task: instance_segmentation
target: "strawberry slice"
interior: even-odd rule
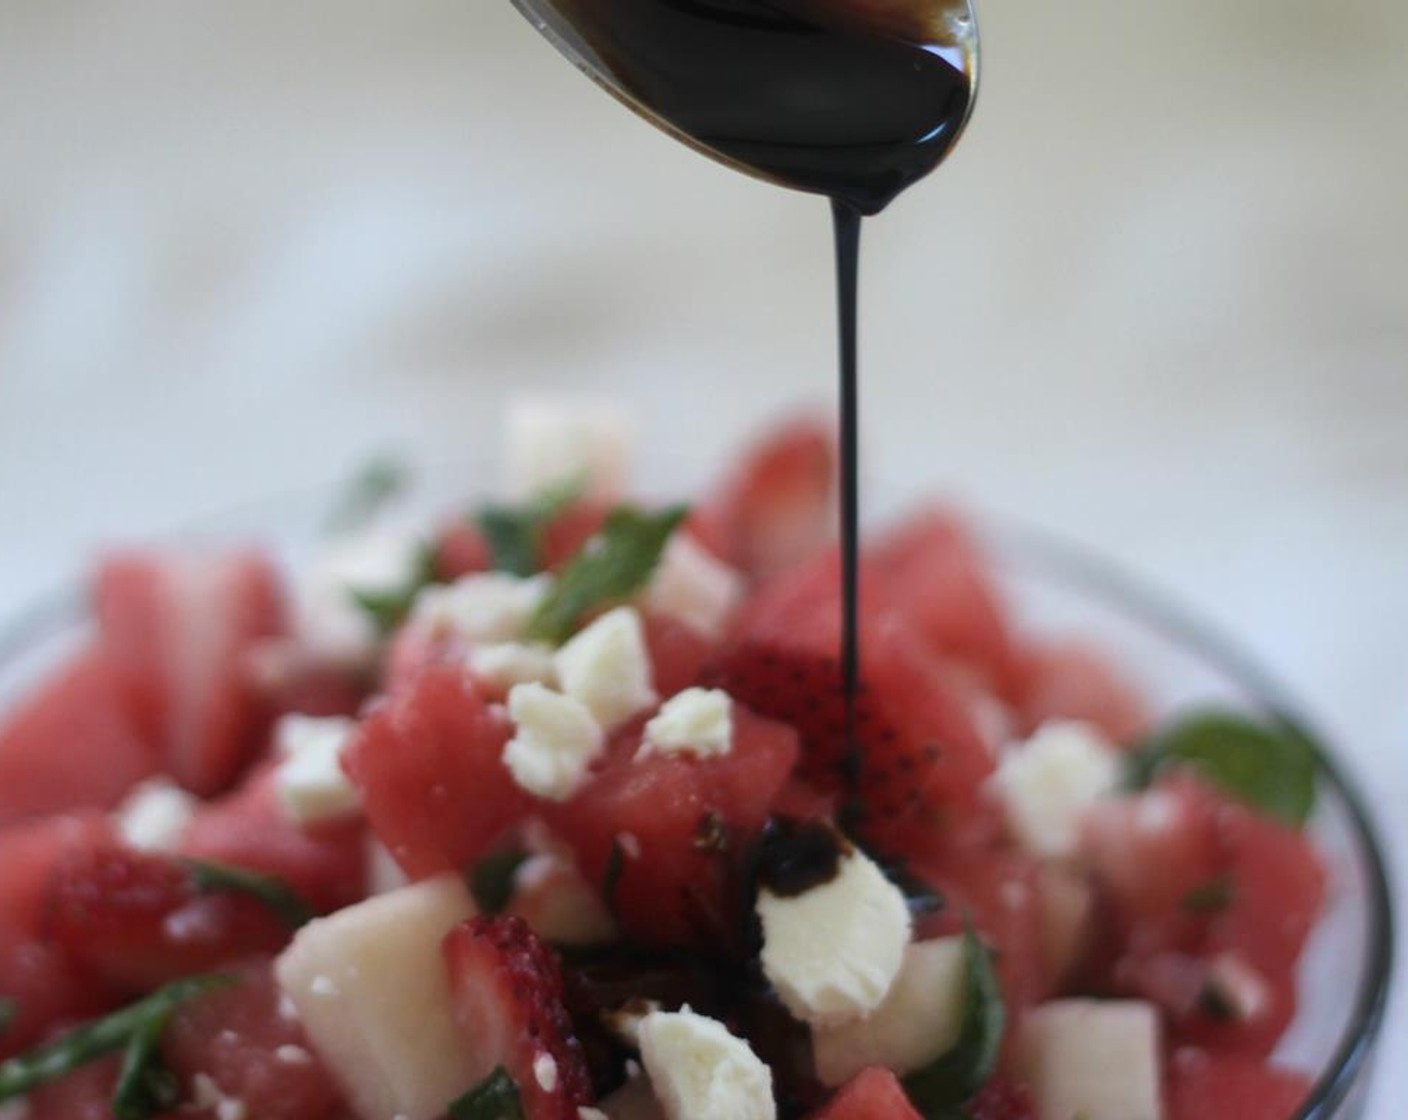
[[[883,618],[863,624],[861,673],[855,711],[855,735],[860,754],[859,793],[871,823],[897,829],[908,818],[927,818],[943,808],[970,800],[992,769],[992,759],[947,671],[898,618]],[[846,731],[846,704],[840,662],[839,619],[824,612],[778,626],[760,625],[724,656],[716,673],[717,683],[753,710],[796,727],[803,740],[802,775],[824,792],[845,787],[850,755]]]
[[[462,668],[436,664],[411,679],[364,722],[344,755],[344,767],[362,792],[367,815],[375,831],[405,872],[418,879],[444,871],[461,871],[490,848],[507,829],[527,815],[531,802],[501,761],[512,728],[505,714],[489,707]]]
[[[838,1091],[828,1104],[813,1116],[813,1120],[921,1120],[920,1113],[913,1107],[895,1074],[886,1068],[876,1066],[862,1071]]]
[[[0,826],[29,817],[80,808],[109,808],[118,803],[132,786],[157,770],[157,754],[128,715],[122,689],[112,661],[100,647],[86,649],[40,684],[36,690],[16,704],[0,725]]]
[[[266,906],[251,896],[231,893],[204,893],[198,890],[189,868],[172,857],[135,851],[116,844],[102,844],[68,854],[55,869],[45,929],[45,937],[114,989],[129,993],[143,992],[180,977],[205,971],[256,953],[278,951],[293,932]]]
[[[138,723],[158,746],[167,771],[190,791],[206,797],[227,787],[260,749],[268,717],[249,660],[261,642],[282,632],[284,619],[279,578],[271,563],[258,552],[237,550],[208,554],[147,551],[112,554],[100,565],[94,591],[101,636],[121,675],[127,698]]]
[[[273,976],[272,962],[266,959],[247,964],[234,973],[237,982],[213,991],[178,1008],[162,1037],[161,1054],[168,1067],[189,1087],[199,1074],[225,1099],[242,1102],[246,1116],[263,1120],[328,1120],[343,1113],[340,1095],[320,1059],[310,1046],[296,1018],[280,1013],[281,992]],[[188,1097],[199,1099],[199,1091],[188,1091]]]
[[[365,823],[355,818],[300,827],[287,814],[274,787],[276,763],[255,770],[239,788],[218,800],[201,806],[181,839],[182,854],[192,858],[234,866],[278,878],[321,913],[328,913],[360,900],[365,895],[366,869]]]
[[[525,1120],[578,1120],[578,1109],[593,1102],[590,1072],[564,1003],[563,979],[555,956],[521,919],[510,917],[476,917],[458,926],[445,938],[444,948],[457,1024],[482,1078],[501,1066],[517,1084]]]
[[[836,486],[837,456],[833,424],[809,415],[785,423],[743,453],[738,464],[712,495],[697,506],[689,521],[690,532],[716,556],[753,577],[768,577],[807,557],[834,535],[836,524]]]

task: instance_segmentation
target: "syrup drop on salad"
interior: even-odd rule
[[[860,679],[859,606],[859,394],[857,316],[860,231],[863,217],[874,215],[943,160],[967,123],[977,84],[976,37],[963,0],[542,0],[543,28],[558,38],[623,101],[685,142],[724,163],[778,184],[827,196],[832,200],[836,252],[839,325],[839,446],[843,603],[841,673],[847,704],[848,776],[853,782],[863,761],[855,733],[855,701]]]

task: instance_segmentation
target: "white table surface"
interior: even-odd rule
[[[610,391],[634,404],[652,441],[698,460],[724,451],[741,428],[798,399],[827,400],[831,384],[831,287],[824,205],[717,169],[644,127],[560,62],[502,0],[97,3],[3,0],[0,20],[0,614],[65,577],[91,543],[173,525],[196,513],[343,474],[377,448],[451,461],[493,445],[501,403],[524,389]],[[1395,853],[1405,851],[1408,789],[1408,206],[1408,10],[1393,1],[1177,0],[990,1],[984,9],[985,87],[974,127],[949,165],[867,230],[864,309],[867,445],[874,473],[932,484],[1086,540],[1220,620],[1305,697],[1368,780]],[[1374,1117],[1408,1115],[1408,1068],[1384,1061]],[[1408,1052],[1401,1015],[1383,1053]]]

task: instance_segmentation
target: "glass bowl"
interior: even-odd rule
[[[1036,634],[1080,636],[1118,654],[1120,662],[1142,687],[1159,715],[1185,707],[1214,701],[1313,733],[1297,703],[1223,636],[1164,597],[1080,548],[1043,532],[979,517],[977,523],[1020,628]],[[1331,868],[1332,884],[1328,911],[1312,939],[1300,968],[1300,1012],[1277,1052],[1278,1059],[1315,1077],[1313,1093],[1295,1120],[1355,1120],[1364,1116],[1365,1099],[1385,1009],[1393,963],[1392,907],[1380,842],[1352,777],[1331,751],[1321,754],[1321,793],[1311,828]],[[40,602],[0,631],[0,710],[41,673],[82,641],[87,631],[81,591],[70,590]],[[220,515],[189,527],[181,537],[263,540],[289,565],[297,565],[320,541],[318,530],[333,502],[327,490],[320,488]],[[403,510],[410,517],[448,508],[431,496],[465,493],[464,479],[476,476],[455,470],[434,486],[420,485]],[[871,509],[894,508],[893,490]]]

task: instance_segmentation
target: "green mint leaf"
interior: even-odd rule
[[[959,1036],[951,1048],[928,1065],[905,1079],[904,1086],[915,1107],[929,1120],[947,1120],[989,1080],[996,1066],[1005,1020],[1005,1008],[991,953],[970,927],[965,936],[965,966],[967,989],[963,1018]]]
[[[501,913],[507,906],[513,894],[515,874],[529,856],[514,847],[487,856],[474,867],[470,879],[470,891],[482,913],[492,915]]]
[[[367,462],[349,481],[327,518],[325,527],[328,534],[337,535],[349,533],[361,528],[374,519],[381,510],[408,487],[412,473],[403,462],[385,455]]]
[[[384,638],[390,636],[410,613],[416,598],[423,589],[436,582],[436,558],[433,548],[426,546],[419,549],[412,571],[402,587],[383,590],[348,589],[348,593],[356,604],[372,621],[379,635]]]
[[[182,979],[166,986],[134,1004],[83,1026],[52,1042],[0,1063],[0,1103],[22,1095],[43,1084],[56,1080],[97,1059],[129,1047],[135,1038],[155,1020],[164,1024],[177,1007],[233,980],[225,975],[209,975]]]
[[[134,1032],[127,1046],[111,1105],[116,1120],[144,1120],[174,1107],[180,1099],[180,1085],[177,1079],[161,1060],[158,1048],[161,1037],[175,1009],[169,1006],[164,1012],[155,1013]]]
[[[8,1029],[18,1016],[19,1008],[17,1001],[9,997],[0,997],[0,1035]]]
[[[1203,915],[1218,913],[1225,910],[1236,900],[1236,886],[1233,877],[1228,873],[1223,873],[1189,891],[1182,900],[1182,909],[1189,913]]]
[[[524,578],[539,572],[543,533],[551,522],[582,495],[584,487],[581,481],[571,480],[555,486],[519,506],[486,505],[474,518],[489,547],[494,568]]]
[[[1301,827],[1308,818],[1315,804],[1318,764],[1317,748],[1302,734],[1288,726],[1264,724],[1234,713],[1211,711],[1189,715],[1160,730],[1142,744],[1131,760],[1130,782],[1136,788],[1146,788],[1163,770],[1179,766],[1194,769],[1205,779],[1260,812],[1290,826]]]
[[[687,507],[674,507],[654,514],[623,505],[610,514],[602,530],[578,552],[559,576],[528,626],[528,638],[558,644],[570,637],[586,614],[629,597],[649,582],[670,537],[687,515]]]
[[[294,890],[278,878],[223,864],[188,859],[185,863],[189,870],[195,890],[204,893],[242,893],[253,897],[265,905],[292,929],[298,929],[316,917],[316,911]]]
[[[524,1120],[518,1087],[503,1067],[498,1067],[489,1077],[450,1105],[448,1111],[449,1120]]]

